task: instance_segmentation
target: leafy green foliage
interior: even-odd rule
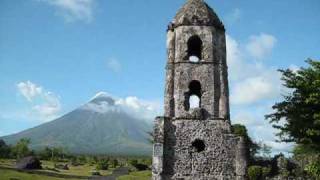
[[[61,161],[67,157],[65,156],[69,156],[68,155],[65,149],[61,147],[55,147],[49,148],[51,147],[46,147],[38,153],[40,157],[42,160],[46,160]]]
[[[117,159],[113,159],[111,163],[113,168],[116,168],[119,164],[118,160]]]
[[[269,167],[262,167],[262,177],[266,177],[271,174],[272,169],[269,165]]]
[[[294,142],[299,145],[311,147],[312,149],[320,151],[320,62],[311,60],[305,61],[311,66],[307,68],[302,68],[295,72],[289,69],[285,70],[279,70],[282,74],[283,85],[293,92],[283,95],[284,101],[274,104],[273,108],[275,112],[266,116],[266,117],[274,127],[280,130],[278,136],[282,142]]]
[[[309,175],[310,175],[317,179],[320,179],[320,155],[318,158],[314,159],[311,163],[307,165],[305,169]]]
[[[81,164],[86,164],[87,163],[87,159],[85,155],[81,155],[77,157],[77,161]]]
[[[129,164],[135,167],[138,163],[138,160],[136,159],[130,159],[129,162]]]
[[[27,139],[23,138],[19,140],[16,145],[12,147],[12,152],[16,157],[18,159],[25,157],[33,153],[29,150],[29,147],[28,147],[31,141],[29,140],[31,139]]]
[[[135,159],[131,159],[127,162],[131,165],[131,170],[134,171],[143,171],[148,169],[149,167],[148,162],[149,164],[149,161],[145,159],[138,159],[140,160]]]
[[[146,166],[151,166],[152,164],[152,159],[150,158],[145,158],[147,159],[142,159],[141,163],[142,161],[142,164],[148,165]]]
[[[4,141],[0,139],[0,158],[9,158],[10,156],[10,146],[7,145]]]
[[[287,158],[285,158],[283,154],[279,154],[281,155],[278,155],[277,161],[278,171],[279,175],[283,178],[285,178],[289,177],[290,173],[289,168],[288,170],[289,166],[289,162]]]
[[[101,160],[97,163],[96,169],[99,170],[108,170],[109,166],[109,160],[103,159]]]
[[[257,180],[261,179],[262,175],[262,167],[260,166],[249,166],[248,171],[249,180]]]
[[[252,165],[254,166],[249,166],[248,171],[249,180],[255,180],[264,179],[269,175],[270,175],[272,168],[270,167],[264,167],[256,165]]]

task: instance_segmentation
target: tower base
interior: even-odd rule
[[[246,179],[247,160],[246,155],[246,148],[244,139],[236,136],[231,133],[231,126],[227,120],[213,119],[209,120],[183,119],[174,119],[162,117],[158,117],[155,122],[154,135],[155,142],[154,146],[152,176],[152,180],[169,180],[173,179],[196,180],[239,180]]]

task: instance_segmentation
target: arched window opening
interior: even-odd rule
[[[201,97],[201,85],[199,81],[195,80],[194,80],[192,81],[191,81],[189,85],[189,89],[190,95],[198,95],[196,96]]]
[[[201,60],[202,54],[202,40],[198,37],[200,36],[194,35],[196,36],[192,36],[188,41],[188,55],[189,61],[194,62],[199,62]]]
[[[188,111],[191,109],[200,108],[201,106],[201,85],[199,81],[194,80],[190,82],[189,86],[189,90],[190,91],[186,92],[185,106],[185,110]]]
[[[206,146],[205,145],[204,141],[202,140],[196,139],[196,140],[192,142],[192,146],[195,150],[195,151],[199,153],[200,152],[204,151]]]

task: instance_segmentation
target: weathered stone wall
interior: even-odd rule
[[[165,119],[167,118],[162,117],[158,117],[155,119],[154,126],[154,131],[153,129],[154,137],[153,154],[152,163],[152,175],[153,173],[152,179],[155,180],[162,180],[163,166],[164,159],[163,158],[163,153],[164,135],[164,127]]]
[[[168,31],[167,36],[167,52],[168,60],[166,68],[166,82],[165,87],[164,106],[164,111],[165,109],[164,115],[167,117],[173,117],[175,116],[174,111],[174,96],[173,92],[174,88],[174,63],[173,64],[175,57],[175,32],[171,31]]]
[[[227,121],[215,120],[177,120],[165,118],[158,118],[155,130],[155,141],[156,139],[155,147],[163,147],[163,154],[160,155],[163,160],[160,164],[154,161],[154,174],[159,174],[158,179],[183,179],[187,180],[200,179],[244,179],[246,167],[243,163],[246,162],[245,143],[242,139],[231,134],[230,127]],[[203,142],[205,146],[201,152],[198,152],[196,147],[193,146],[193,143],[198,140]]]

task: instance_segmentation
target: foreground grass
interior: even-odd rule
[[[86,165],[73,166],[69,165],[69,170],[61,170],[59,169],[57,173],[59,174],[68,175],[86,176],[91,176],[91,172],[95,169],[95,166],[90,166],[92,165],[84,164]],[[44,170],[38,170],[41,171],[51,172],[53,171],[49,169],[54,169],[54,162],[48,161],[40,161],[42,162],[42,166]],[[110,170],[101,170],[99,171],[101,175],[105,176],[111,174],[113,170],[113,168],[108,169]]]
[[[118,179],[117,177],[117,180],[150,180],[151,178],[151,171],[139,171],[137,172],[133,172],[128,175],[122,176],[121,175]]]
[[[45,176],[43,175],[31,174],[19,172],[12,170],[8,170],[0,169],[0,179],[3,180],[62,180],[65,178],[60,178]],[[71,180],[77,180],[75,179],[68,179]]]
[[[66,178],[60,178],[65,176],[70,178],[67,180],[74,180],[81,177],[90,177],[92,172],[95,168],[95,166],[86,164],[85,165],[75,166],[69,165],[69,170],[54,169],[54,165],[55,163],[51,161],[41,161],[43,169],[39,170],[32,171],[32,174],[27,172],[23,172],[7,169],[6,168],[14,168],[15,164],[15,160],[0,159],[0,180],[62,180]],[[128,175],[121,176],[116,179],[118,180],[151,180],[151,171],[139,171],[137,172],[132,172]],[[113,168],[108,170],[99,170],[100,174],[104,176],[112,174]],[[52,177],[57,175],[65,175],[63,176]],[[50,173],[56,175],[51,176]],[[1,169],[2,166],[4,169]]]
[[[87,176],[87,177],[91,176],[91,172],[95,169],[95,165],[88,165],[88,164],[76,166],[68,165],[69,169],[70,170],[63,170],[54,168],[54,165],[55,163],[51,161],[41,161],[43,169],[41,170],[35,170],[33,171],[34,173],[41,172],[39,173],[44,172],[52,173],[60,175],[75,176]],[[15,168],[15,160],[7,159],[0,159],[0,167],[9,168]],[[109,170],[101,170],[99,171],[101,175],[105,176],[111,174],[113,170],[111,167]],[[4,179],[3,178],[2,176],[3,176],[1,172],[0,175],[0,180]],[[20,172],[16,172],[20,174],[24,174],[29,175],[26,173]],[[23,178],[19,178],[20,180],[25,179]],[[44,177],[41,175],[40,175],[40,176]],[[61,163],[64,164],[66,163]]]

